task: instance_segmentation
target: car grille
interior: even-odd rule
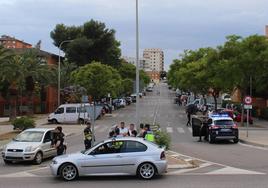
[[[21,149],[9,149],[6,151],[11,152],[23,152],[23,150]]]
[[[6,159],[9,160],[23,160],[23,157],[16,157],[6,156]]]

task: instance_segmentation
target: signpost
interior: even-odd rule
[[[247,131],[246,135],[248,138],[248,134],[249,120],[249,110],[252,109],[252,100],[251,96],[246,96],[244,99],[244,109],[248,110],[247,111]],[[242,119],[241,121],[243,121]]]

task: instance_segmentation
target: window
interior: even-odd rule
[[[51,133],[52,135],[51,131],[48,131],[45,135],[44,139],[44,143],[52,141],[51,140]]]
[[[78,113],[86,113],[86,107],[78,107],[77,110]]]
[[[55,114],[60,114],[64,113],[64,108],[58,108],[55,112]]]
[[[106,143],[105,143],[98,147],[89,154],[95,155],[104,154],[110,154],[117,153],[121,152],[121,151],[123,147],[125,142],[121,141],[114,141]]]
[[[76,107],[67,107],[66,109],[66,113],[76,113]]]
[[[124,146],[121,151],[125,153],[128,152],[143,152],[147,150],[147,146],[139,142],[135,141],[126,141]]]

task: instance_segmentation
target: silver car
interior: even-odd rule
[[[36,164],[40,164],[44,158],[52,157],[56,156],[56,149],[51,147],[51,137],[53,129],[47,128],[35,128],[31,129],[28,129],[22,132],[18,135],[9,143],[3,147],[2,156],[3,159],[5,163],[10,163],[14,161],[32,161]]]
[[[157,174],[161,174],[166,172],[167,167],[167,163],[164,149],[161,148],[153,143],[147,141],[142,138],[126,137],[123,138],[109,139],[99,143],[94,146],[88,150],[82,152],[76,153],[55,157],[50,165],[51,171],[54,176],[58,176],[68,181],[76,179],[78,176],[101,175],[137,175],[144,179],[149,179],[153,178]]]

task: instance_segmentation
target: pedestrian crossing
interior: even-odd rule
[[[187,134],[192,133],[192,128],[190,127],[177,127],[169,125],[170,126],[165,127],[161,127],[160,129],[161,131],[166,132],[170,134]],[[111,127],[112,126],[98,125],[94,127],[94,131],[97,133],[106,133],[104,132],[108,133],[110,131]]]

